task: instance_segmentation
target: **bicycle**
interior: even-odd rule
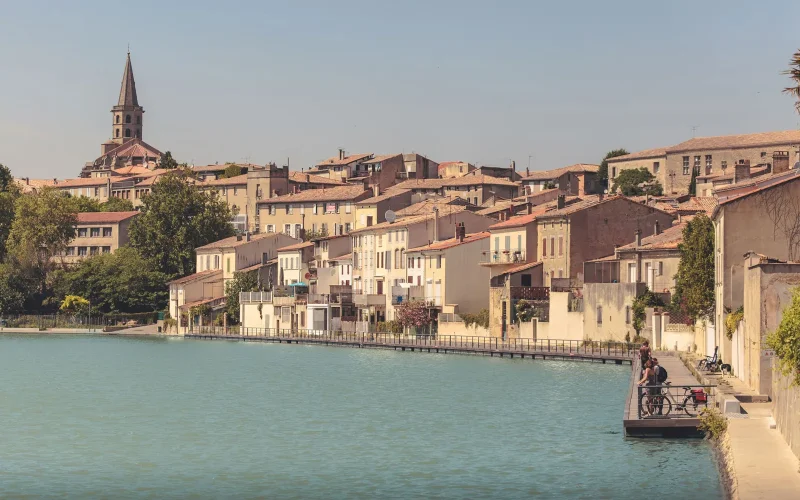
[[[703,389],[693,389],[690,387],[683,387],[684,391],[681,396],[682,400],[680,404],[670,392],[671,382],[665,382],[661,387],[658,394],[649,394],[649,392],[643,392],[640,397],[639,405],[642,416],[658,416],[662,417],[670,415],[674,405],[677,412],[683,411],[687,416],[696,416],[704,409],[708,408],[708,399],[707,395]]]

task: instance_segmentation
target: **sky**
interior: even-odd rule
[[[800,128],[792,99],[780,91],[791,83],[782,72],[800,45],[796,21],[800,16],[800,1],[772,1],[766,6],[753,1],[557,1],[349,1],[323,2],[219,1],[53,2],[0,0],[0,159],[17,177],[66,178],[77,176],[83,164],[100,156],[100,144],[111,137],[111,108],[116,102],[129,43],[140,104],[145,108],[143,140],[181,161],[199,165],[219,162],[290,163],[292,169],[308,168],[344,148],[348,153],[420,153],[434,160],[506,166],[514,160],[519,171],[552,169],[576,163],[598,163],[607,151],[621,147],[633,151],[676,144],[692,137]]]

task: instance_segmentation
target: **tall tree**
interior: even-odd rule
[[[159,168],[165,169],[169,170],[177,168],[179,165],[177,161],[173,157],[170,151],[167,151],[161,155],[159,162]]]
[[[800,49],[794,53],[791,60],[789,69],[785,70],[784,74],[788,75],[792,81],[793,86],[785,88],[783,92],[788,94],[796,99],[795,106],[798,113],[800,113]]]
[[[257,272],[235,272],[232,280],[226,283],[226,313],[231,320],[237,324],[240,320],[240,309],[239,292],[245,292],[258,291],[259,286]]]
[[[131,224],[129,232],[131,245],[160,270],[171,277],[183,276],[195,272],[195,248],[234,235],[234,230],[231,222],[232,214],[226,203],[218,197],[216,191],[201,191],[193,184],[180,175],[168,174],[161,177],[155,182],[151,193],[143,195],[141,213]]]
[[[2,164],[0,164],[0,191],[8,191],[13,184],[13,177],[9,168]]]
[[[0,315],[16,314],[24,312],[26,306],[26,302],[30,301],[37,288],[37,283],[17,265],[9,263],[0,264]]]
[[[694,196],[696,196],[697,179],[698,173],[698,169],[694,168],[693,168],[690,182],[688,190],[688,194]]]
[[[608,188],[608,159],[629,154],[627,150],[623,148],[619,148],[611,151],[607,153],[601,162],[599,167],[598,174],[598,179],[601,183],[604,188]]]
[[[167,293],[165,285],[167,277],[139,254],[134,248],[122,247],[112,254],[101,254],[84,259],[74,266],[58,271],[53,279],[54,297],[59,301],[73,295],[83,297],[90,302],[93,311],[105,313],[112,312],[149,312],[163,309],[167,302]]]
[[[686,226],[683,231],[683,242],[679,245],[680,261],[678,270],[675,276],[676,290],[672,300],[672,307],[694,320],[703,317],[711,317],[715,306],[714,289],[714,229],[712,221],[705,215],[696,215]]]
[[[129,199],[124,199],[115,197],[111,197],[100,205],[101,212],[110,212],[133,211],[134,207],[132,203]]]
[[[15,203],[15,217],[11,226],[7,244],[8,250],[20,263],[28,263],[41,267],[53,257],[63,251],[75,235],[76,215],[72,201],[55,188],[47,188],[21,197]]]
[[[639,196],[647,194],[654,196],[661,196],[663,192],[662,186],[658,183],[653,175],[644,167],[636,169],[626,169],[621,171],[615,178],[611,192],[614,193],[618,191],[625,196]]]
[[[6,241],[8,237],[15,214],[15,203],[20,194],[20,190],[16,184],[15,185],[9,168],[0,163],[0,262],[5,261],[6,251]]]
[[[229,178],[238,176],[243,174],[243,170],[238,164],[232,163],[227,166],[224,170],[222,178]]]
[[[94,212],[102,212],[101,202],[94,198],[83,196],[72,197],[67,194],[63,194],[68,200],[72,208],[75,213]]]

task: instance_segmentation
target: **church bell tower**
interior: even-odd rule
[[[144,109],[139,105],[137,95],[133,70],[130,56],[130,52],[128,52],[122,80],[118,103],[112,109],[112,137],[111,142],[121,144],[135,138],[142,139],[143,119]]]

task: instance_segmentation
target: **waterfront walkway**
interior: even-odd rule
[[[641,415],[639,407],[640,393],[637,383],[641,378],[641,370],[638,356],[633,364],[630,382],[630,387],[623,415],[623,427],[627,436],[673,436],[698,435],[697,427],[700,422],[696,415],[702,407],[695,408],[690,406],[691,415],[679,409],[678,405],[683,403],[685,396],[685,387],[702,388],[711,392],[712,386],[700,386],[695,378],[678,356],[670,352],[655,352],[654,355],[668,372],[668,379],[671,387],[662,389],[669,392],[671,410],[668,415]],[[708,408],[714,406],[713,396],[709,394],[707,404]]]
[[[470,354],[529,359],[553,359],[622,364],[631,364],[638,350],[638,345],[622,342],[593,342],[589,341],[514,339],[505,341],[491,337],[451,336],[412,336],[399,334],[343,332],[308,330],[243,329],[233,332],[217,327],[198,327],[185,334],[186,338],[231,340],[307,344],[361,348],[376,348],[415,352]]]

